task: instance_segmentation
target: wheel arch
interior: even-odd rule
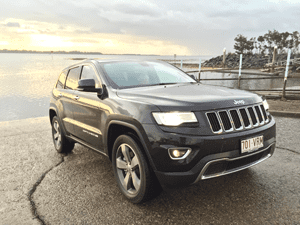
[[[50,107],[49,110],[49,116],[50,122],[52,125],[52,120],[54,116],[58,116],[58,115],[57,111],[55,107]]]
[[[153,170],[157,170],[156,169],[149,152],[150,146],[150,144],[145,132],[141,125],[139,123],[139,128],[135,125],[131,123],[126,122],[117,120],[113,120],[109,122],[107,132],[106,131],[107,136],[105,138],[106,140],[107,152],[110,159],[111,161],[112,157],[112,151],[113,145],[117,137],[123,134],[127,134],[128,135],[141,145],[142,150],[145,154],[146,158]]]
[[[67,134],[66,130],[64,126],[64,124],[60,117],[59,112],[59,111],[56,107],[56,105],[51,105],[49,109],[49,117],[50,123],[52,126],[52,121],[54,116],[57,116],[61,124],[63,130],[65,134]]]

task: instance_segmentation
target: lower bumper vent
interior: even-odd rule
[[[256,154],[251,155],[247,156],[243,156],[239,158],[235,159],[229,159],[210,163],[205,169],[204,173],[201,175],[202,179],[206,179],[214,177],[231,173],[250,167],[270,157],[271,155],[272,150],[272,146],[270,146],[265,150]]]

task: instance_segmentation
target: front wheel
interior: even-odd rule
[[[120,190],[131,202],[136,203],[141,203],[154,197],[154,193],[158,193],[160,190],[156,182],[143,153],[137,142],[131,137],[127,135],[120,135],[116,140],[113,147],[112,158],[113,170]]]

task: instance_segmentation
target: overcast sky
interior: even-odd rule
[[[137,0],[121,0],[117,1],[91,0],[86,1],[78,0],[73,1],[69,0],[0,0],[0,49],[54,50],[61,50],[98,51],[104,53],[119,53],[177,55],[220,55],[224,47],[233,52],[234,39],[239,33],[249,37],[256,37],[264,34],[269,30],[275,29],[281,32],[300,31],[300,0],[219,0],[215,1],[187,0],[183,1],[165,0],[158,1],[150,0],[141,1]]]

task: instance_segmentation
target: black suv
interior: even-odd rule
[[[51,99],[49,112],[55,149],[60,153],[67,153],[72,151],[75,143],[79,143],[107,156],[112,162],[113,170],[118,185],[122,193],[133,203],[140,203],[158,194],[162,187],[168,188],[192,184],[201,180],[215,177],[235,172],[257,164],[272,156],[275,150],[276,134],[274,118],[269,114],[267,102],[259,96],[249,92],[221,87],[201,84],[179,69],[167,63],[156,61],[110,61],[86,60],[63,70],[53,90]]]

